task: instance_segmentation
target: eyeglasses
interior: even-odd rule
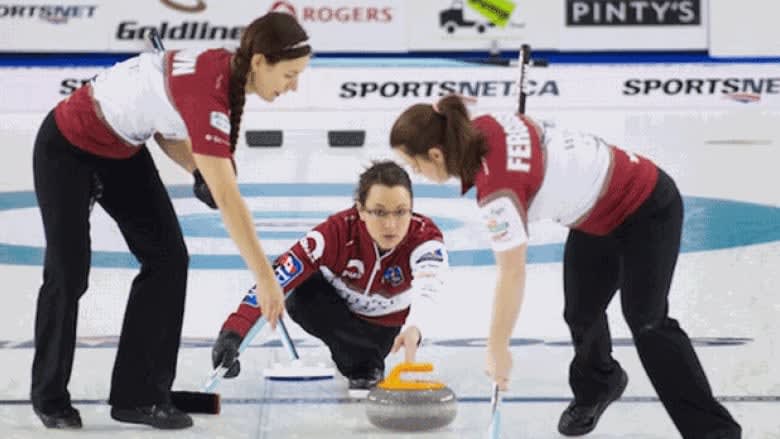
[[[412,210],[410,209],[398,209],[393,211],[389,211],[384,209],[362,209],[367,213],[372,216],[379,219],[383,219],[387,218],[391,215],[397,219],[405,218],[407,216],[411,214]]]

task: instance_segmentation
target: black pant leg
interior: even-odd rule
[[[684,439],[709,438],[707,434],[724,431],[739,432],[740,428],[723,406],[715,400],[705,374],[688,336],[668,314],[668,295],[679,251],[683,217],[682,200],[674,182],[661,170],[656,188],[649,198],[625,226],[621,226],[616,233],[624,251],[624,278],[621,295],[623,312],[632,333],[641,361],[658,395]]]
[[[35,142],[33,157],[33,168],[35,189],[43,223],[46,241],[43,278],[37,301],[35,324],[35,352],[32,369],[31,401],[34,407],[46,414],[68,406],[71,402],[67,386],[71,375],[75,346],[79,299],[87,289],[90,260],[89,211],[89,201],[93,170],[86,155],[78,152],[59,132],[51,112],[41,126]]]
[[[575,352],[574,358],[570,364],[569,381],[575,399],[579,402],[588,404],[597,400],[614,386],[618,377],[619,365],[611,356],[612,346],[606,311],[608,305],[615,293],[620,279],[621,264],[616,241],[611,237],[602,237],[590,235],[571,229],[566,242],[564,252],[564,288],[565,300],[564,319],[569,327]]]
[[[323,341],[329,347],[334,362],[341,373],[348,377],[366,375],[374,369],[384,370],[384,359],[388,355],[394,340],[400,331],[400,327],[386,327],[373,324],[359,317],[349,310],[345,302],[337,293],[334,287],[318,272],[298,286],[286,301],[286,309],[291,318],[302,327],[305,331]]]
[[[179,223],[171,202],[148,150],[143,146],[140,152],[128,160],[102,162],[100,177],[103,184],[103,193],[100,204],[117,223],[130,250],[141,264],[140,272],[133,281],[125,313],[112,379],[110,404],[120,407],[156,404],[169,401],[170,389],[175,377],[184,311],[188,263],[189,259]]]
[[[332,328],[345,320],[352,319],[354,316],[332,286],[321,273],[316,272],[303,282],[286,297],[285,306],[290,317],[309,334],[321,340],[332,336]]]

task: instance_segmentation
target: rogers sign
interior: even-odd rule
[[[333,22],[344,23],[387,23],[393,21],[393,6],[388,6],[381,7],[375,6],[365,6],[349,5],[341,6],[329,4],[330,5],[320,5],[306,4],[302,6],[294,4],[288,1],[276,1],[271,6],[270,11],[289,13],[296,16],[302,23],[329,23]]]

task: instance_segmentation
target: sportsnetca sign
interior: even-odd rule
[[[548,68],[529,68],[528,110],[557,111],[563,109],[654,109],[697,108],[704,109],[765,107],[780,108],[780,74],[772,64],[724,64],[712,65],[690,64],[684,65],[615,66],[553,65]],[[302,110],[343,110],[347,111],[400,110],[414,103],[433,102],[443,96],[453,93],[474,97],[478,109],[491,110],[515,108],[517,100],[517,67],[485,67],[343,67],[319,66],[315,59],[312,67],[303,72],[297,92],[285,94],[270,105],[252,97],[247,100],[247,111]],[[45,111],[100,72],[102,67],[57,69],[45,68],[24,69],[18,68],[0,69],[0,82],[6,86],[0,108],[2,112]]]

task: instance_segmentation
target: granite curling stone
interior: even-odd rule
[[[457,399],[453,391],[442,383],[431,381],[405,381],[400,379],[400,374],[404,372],[429,372],[433,370],[431,363],[400,363],[391,373],[388,377],[369,392],[366,401],[366,411],[369,421],[376,426],[385,429],[409,432],[423,431],[441,428],[450,424],[457,415]]]

